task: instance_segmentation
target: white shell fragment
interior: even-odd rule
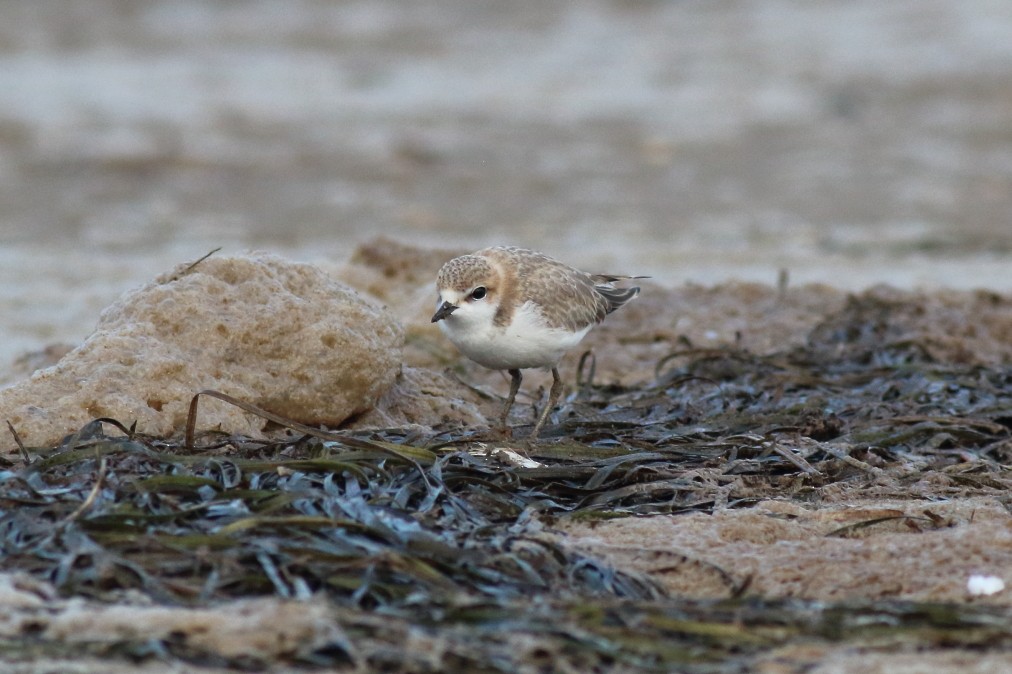
[[[1005,584],[1003,580],[996,576],[975,574],[970,576],[967,582],[967,590],[971,595],[978,596],[989,596],[1000,592],[1005,589]]]

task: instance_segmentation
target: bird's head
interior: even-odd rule
[[[500,273],[486,258],[475,255],[465,255],[449,261],[441,269],[437,277],[437,289],[439,294],[436,311],[431,319],[433,323],[443,321],[446,327],[453,325],[464,327],[471,325],[491,323],[500,304]]]

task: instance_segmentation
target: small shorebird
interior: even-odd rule
[[[432,319],[465,356],[487,368],[508,371],[512,378],[510,390],[501,419],[502,428],[508,432],[507,419],[522,381],[521,369],[544,367],[552,369],[553,381],[547,403],[528,438],[531,442],[535,440],[561,395],[563,386],[557,367],[563,355],[578,344],[589,331],[607,315],[638,295],[640,288],[615,288],[614,282],[638,277],[592,274],[578,270],[541,253],[514,247],[496,246],[455,258],[443,265],[437,276],[437,309]]]

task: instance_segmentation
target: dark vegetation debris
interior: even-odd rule
[[[868,322],[845,326],[819,326],[806,347],[763,357],[736,349],[683,349],[658,362],[655,381],[632,389],[594,385],[592,371],[582,368],[578,386],[528,454],[543,465],[532,468],[504,465],[484,451],[482,432],[447,429],[427,435],[399,429],[326,435],[294,433],[280,442],[202,433],[195,442],[147,437],[113,420],[97,419],[54,448],[21,448],[21,457],[0,471],[0,567],[48,581],[63,595],[113,603],[138,593],[161,605],[202,606],[245,597],[326,598],[348,641],[292,651],[289,664],[375,671],[559,671],[560,662],[571,671],[745,671],[754,657],[792,640],[853,641],[921,648],[942,644],[981,648],[1012,648],[1012,611],[1004,607],[886,602],[843,604],[766,600],[749,594],[748,581],[729,569],[714,569],[727,582],[727,599],[697,602],[669,596],[649,578],[618,570],[590,556],[565,548],[549,531],[557,518],[606,518],[746,507],[771,497],[817,503],[828,490],[913,499],[918,483],[930,473],[942,494],[987,495],[1009,504],[1012,445],[1012,369],[940,362],[917,340],[896,339]],[[155,644],[113,640],[101,647],[109,658],[181,658],[193,663],[254,668],[271,664],[219,656],[168,640]],[[31,651],[30,642],[0,642],[6,658]],[[440,644],[433,652],[413,652],[420,634]],[[937,526],[926,517],[917,527]]]

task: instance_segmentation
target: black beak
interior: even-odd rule
[[[430,322],[434,323],[447,317],[459,307],[447,301],[444,301],[433,316]]]

